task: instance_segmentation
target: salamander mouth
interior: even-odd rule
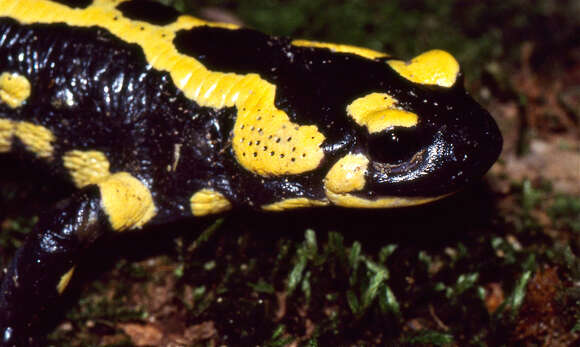
[[[422,164],[423,164],[427,154],[427,149],[421,149],[412,156],[410,160],[394,164],[390,163],[374,162],[371,164],[373,169],[379,174],[384,177],[393,176],[400,176],[405,174],[405,173],[417,171]]]

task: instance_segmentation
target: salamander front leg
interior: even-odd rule
[[[1,286],[0,299],[0,346],[25,346],[34,344],[26,335],[33,333],[35,319],[43,316],[43,311],[47,310],[64,291],[72,275],[81,250],[95,241],[108,228],[100,206],[100,193],[97,186],[90,186],[58,204],[50,211],[42,216],[27,239],[23,247],[18,250],[11,264],[5,272]]]
[[[96,240],[109,230],[122,230],[139,227],[153,216],[154,208],[149,192],[140,181],[126,173],[118,173],[97,184],[87,186],[69,198],[59,203],[50,211],[42,216],[23,246],[17,252],[10,266],[4,270],[4,276],[0,288],[0,346],[34,346],[40,343],[34,337],[39,321],[45,316],[45,312],[52,309],[65,289],[75,270],[75,266],[82,255],[82,250],[93,244]]]

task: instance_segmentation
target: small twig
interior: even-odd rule
[[[432,317],[439,327],[445,331],[449,331],[449,327],[442,322],[438,317],[435,312],[434,308],[432,304],[430,304],[429,307],[429,311]]]

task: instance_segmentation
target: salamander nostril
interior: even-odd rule
[[[377,135],[370,135],[368,143],[370,156],[373,162],[393,164],[399,164],[410,159],[426,145],[426,138],[421,134],[419,134],[417,128],[395,128]]]

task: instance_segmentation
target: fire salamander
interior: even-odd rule
[[[125,231],[242,208],[272,211],[332,205],[357,208],[385,208],[422,204],[445,196],[480,178],[498,157],[503,142],[492,117],[465,92],[458,62],[446,51],[432,50],[405,61],[366,48],[270,36],[230,24],[201,21],[149,0],[2,0],[0,7],[0,152],[42,164],[52,173],[69,179],[79,190],[44,213],[10,265],[4,269],[0,295],[0,346],[34,345],[34,326],[64,292],[85,249],[106,233]]]

